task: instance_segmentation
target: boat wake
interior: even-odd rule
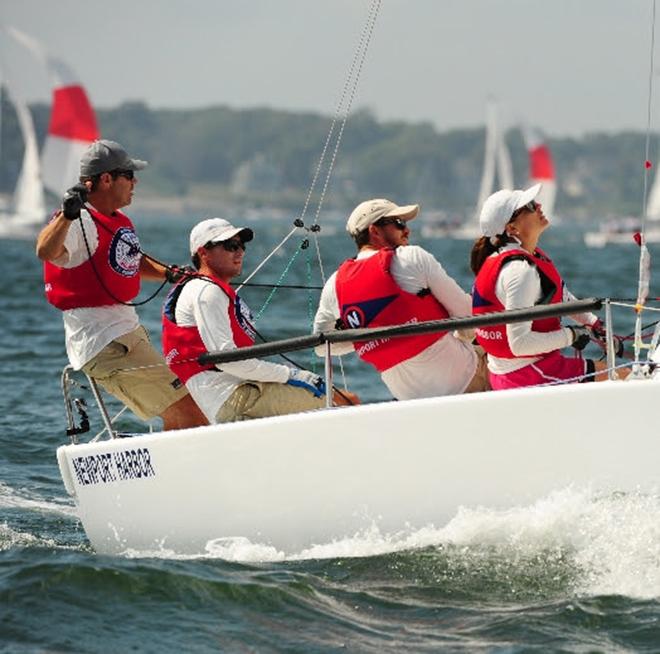
[[[70,503],[64,503],[52,501],[47,501],[42,498],[35,497],[31,497],[26,493],[20,492],[4,483],[0,482],[0,510],[5,509],[21,509],[59,514],[71,517],[77,517],[76,508]]]
[[[382,533],[375,522],[369,529],[344,539],[316,545],[293,554],[287,554],[266,544],[252,542],[242,537],[217,539],[207,543],[205,554],[181,556],[165,549],[146,552],[126,551],[124,555],[132,558],[217,559],[245,563],[260,563],[381,556],[404,552],[433,551],[441,553],[445,559],[444,565],[465,576],[491,568],[499,584],[505,579],[533,576],[544,579],[544,585],[570,586],[571,592],[581,596],[620,595],[643,598],[660,597],[660,495],[635,493],[599,496],[586,489],[567,488],[552,494],[530,506],[500,511],[489,509],[461,509],[446,526],[439,528],[430,525],[420,529],[392,534]]]

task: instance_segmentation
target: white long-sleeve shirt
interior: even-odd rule
[[[394,397],[400,400],[462,393],[470,382],[476,370],[477,357],[473,347],[450,333],[417,355],[392,367],[380,374],[382,379]],[[450,316],[462,317],[471,315],[471,299],[446,272],[435,257],[421,247],[410,245],[396,248],[390,269],[394,280],[403,290],[415,294],[427,287],[434,296],[447,310]],[[340,314],[336,292],[336,271],[327,281],[322,292],[313,327],[315,333],[332,330]],[[355,351],[351,343],[332,344],[332,353],[337,356]],[[364,259],[376,254],[376,250],[362,250],[356,258]],[[325,345],[316,349],[317,354],[324,355]]]
[[[230,301],[226,293],[215,284],[201,279],[194,279],[186,284],[180,294],[176,306],[175,317],[177,324],[183,327],[196,326],[208,351],[221,351],[237,349],[233,337],[228,312]],[[217,366],[218,371],[203,371],[190,378],[186,383],[188,390],[209,421],[213,423],[220,408],[240,383],[251,380],[256,381],[286,383],[290,375],[290,367],[252,358],[240,361],[224,363]]]
[[[539,360],[541,354],[570,346],[574,337],[572,330],[568,326],[549,332],[536,332],[531,330],[532,321],[506,325],[507,336],[512,352],[519,358],[509,359],[488,355],[488,369],[495,374],[503,374],[517,370]],[[542,297],[541,281],[537,268],[525,260],[514,260],[505,263],[502,267],[496,283],[495,292],[498,299],[504,306],[506,310],[532,307],[539,302]],[[580,324],[593,324],[597,318],[593,313],[581,313],[570,317]],[[491,256],[507,251],[521,249],[517,242],[505,246]],[[564,285],[563,301],[577,300]]]

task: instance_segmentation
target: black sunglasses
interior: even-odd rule
[[[407,229],[407,225],[406,221],[400,218],[382,218],[376,221],[375,225],[379,227],[384,227],[388,225],[394,225],[397,229],[402,230]]]
[[[133,170],[127,170],[117,169],[110,172],[110,176],[111,175],[113,179],[117,179],[119,177],[123,177],[129,181],[134,179],[135,175]]]
[[[246,244],[239,240],[226,240],[228,241],[208,242],[203,246],[206,250],[211,249],[217,246],[221,246],[225,251],[231,252],[235,252],[239,250],[246,251]]]
[[[512,215],[512,219],[520,215],[523,211],[534,212],[536,211],[539,205],[536,201],[532,200],[521,207],[515,211]]]

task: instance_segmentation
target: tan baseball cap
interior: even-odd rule
[[[365,201],[359,204],[349,216],[346,226],[347,231],[352,235],[355,235],[366,229],[380,219],[386,217],[396,217],[408,221],[414,219],[418,214],[420,208],[418,204],[413,205],[399,206],[390,200],[381,198]]]

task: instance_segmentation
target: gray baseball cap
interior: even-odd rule
[[[130,170],[135,171],[144,169],[148,164],[148,162],[141,160],[129,158],[126,152],[121,145],[113,141],[104,139],[95,141],[91,144],[83,154],[80,161],[80,177],[90,177],[115,170]]]

